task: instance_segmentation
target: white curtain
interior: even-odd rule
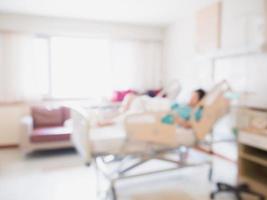
[[[38,85],[38,78],[34,74],[34,64],[33,60],[34,50],[33,37],[30,35],[18,33],[4,32],[0,34],[0,102],[10,102],[21,101],[31,99],[37,97]]]
[[[52,95],[56,97],[92,97],[110,96],[111,91],[123,89],[136,89],[140,91],[148,89],[160,88],[161,72],[161,42],[154,42],[135,40],[116,40],[105,38],[80,38],[58,37],[52,37],[51,42],[51,59]]]
[[[110,51],[109,40],[104,38],[80,38],[58,37],[53,37],[51,40],[51,70],[52,90],[52,94],[54,97],[67,98],[82,98],[106,96],[109,92],[110,88]]]
[[[111,49],[112,55],[111,55],[113,87],[115,89],[132,89],[143,90],[159,88],[161,85],[161,81],[162,47],[160,42],[149,41],[129,40],[113,40],[111,44]]]
[[[135,89],[139,91],[161,87],[161,80],[162,46],[161,42],[153,41],[130,40],[86,39],[73,39],[65,38],[63,42],[59,49],[52,38],[52,75],[52,93],[56,96],[64,97],[72,95],[72,97],[81,97],[86,94],[95,96],[103,95],[117,89]],[[26,34],[9,32],[0,33],[0,102],[10,102],[37,99],[41,98],[47,93],[49,84],[48,43],[45,39],[37,39],[35,36]]]

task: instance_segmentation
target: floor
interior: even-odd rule
[[[96,199],[96,187],[95,174],[93,168],[84,166],[76,152],[72,150],[68,150],[53,152],[47,152],[35,154],[26,158],[22,156],[18,149],[11,149],[7,150],[0,150],[0,200],[18,200],[22,199],[29,200],[71,200],[75,199],[82,200],[92,200]],[[210,183],[207,178],[208,166],[202,166],[187,169],[139,178],[119,182],[117,185],[119,200],[141,200],[146,199],[157,200],[166,199],[170,200],[174,199],[185,200],[208,200],[210,191],[214,190],[214,184]],[[217,158],[214,158],[214,181],[224,181],[230,183],[235,183],[236,171],[236,166],[234,163]],[[162,166],[159,161],[153,161],[147,164],[147,168]],[[228,200],[235,199],[230,195],[225,194],[220,196],[216,199],[223,200]]]

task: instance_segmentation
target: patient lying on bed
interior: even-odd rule
[[[167,115],[162,118],[162,122],[166,124],[171,124],[176,123],[176,124],[185,128],[191,128],[190,119],[191,114],[194,109],[198,104],[202,98],[206,95],[206,92],[202,89],[196,89],[192,94],[190,100],[188,104],[182,104],[174,103],[171,107],[171,113]],[[202,112],[201,110],[197,110],[194,114],[195,114],[195,117],[198,121],[201,117]]]
[[[111,125],[112,124],[119,121],[122,121],[125,116],[131,114],[144,112],[149,111],[166,111],[170,110],[170,107],[171,103],[168,99],[164,98],[152,98],[145,96],[141,96],[137,98],[135,97],[134,99],[131,103],[128,110],[123,112],[119,115],[111,119],[99,122],[98,125],[101,126]],[[190,100],[188,104],[183,104],[173,103],[171,107],[171,111],[169,114],[162,118],[162,123],[168,124],[172,124],[175,123],[180,126],[187,128],[191,127],[189,120],[190,120],[191,113],[193,110],[197,105],[201,99],[205,96],[206,92],[202,89],[198,89],[193,92],[191,96]],[[197,111],[195,114],[197,119],[201,117],[201,111]]]

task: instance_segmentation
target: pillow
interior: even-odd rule
[[[137,94],[137,92],[133,90],[129,89],[130,90],[119,91],[115,91],[112,98],[112,102],[122,102],[124,99],[126,95],[131,94]]]
[[[62,126],[65,120],[64,119],[64,113],[62,109],[62,107],[56,108],[51,108],[40,106],[35,106],[37,107],[32,107],[31,112],[33,120],[34,128],[38,127],[57,126]]]
[[[71,118],[71,113],[69,108],[67,107],[62,107],[61,110],[62,108],[63,116],[63,124],[64,122],[65,121]]]

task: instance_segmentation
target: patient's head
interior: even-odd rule
[[[206,94],[206,92],[202,89],[198,89],[194,91],[193,92],[191,96],[191,100],[190,98],[189,104],[191,107],[195,107],[199,102],[202,98],[203,99]]]

